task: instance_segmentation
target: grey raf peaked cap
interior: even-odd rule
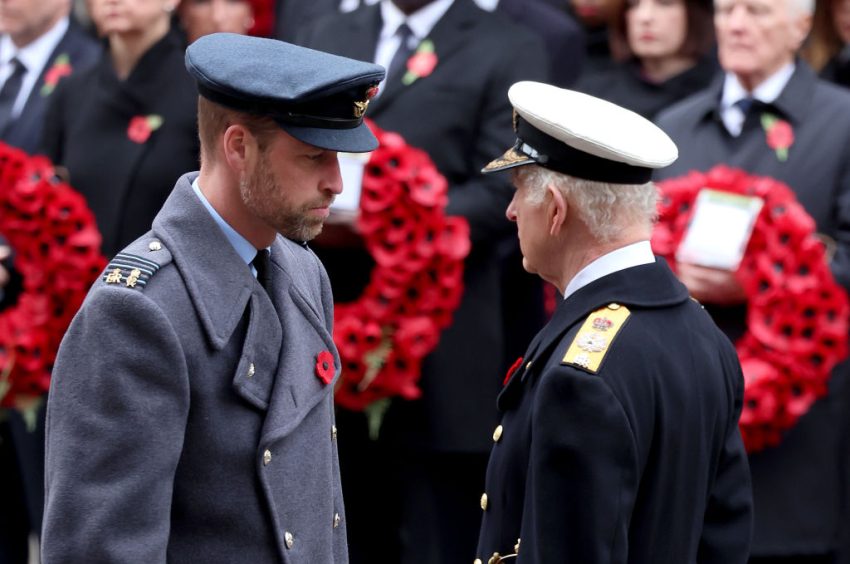
[[[324,149],[351,152],[364,152],[376,149],[377,141],[363,121],[366,109],[385,73],[381,66],[302,47],[276,40],[226,33],[216,33],[201,38],[188,47],[185,57],[186,67],[197,83],[199,92],[205,98],[235,110],[271,117],[288,133],[301,141]]]

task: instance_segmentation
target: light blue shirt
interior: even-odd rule
[[[583,287],[598,279],[615,272],[636,266],[655,263],[655,258],[649,241],[640,241],[610,252],[598,258],[579,271],[568,284],[564,292],[564,300]]]
[[[254,246],[223,219],[206,198],[199,187],[198,178],[195,178],[192,184],[192,188],[204,206],[226,237],[242,260],[249,266],[258,252]],[[256,270],[251,266],[252,272],[256,278]]]
[[[772,103],[779,97],[793,74],[795,69],[795,64],[789,63],[755,88],[752,93],[748,92],[733,73],[726,73],[721,100],[721,118],[728,131],[735,137],[740,136],[746,116],[739,106],[734,105],[739,101],[746,98],[751,98],[767,104]]]

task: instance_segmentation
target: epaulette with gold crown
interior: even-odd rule
[[[616,303],[612,303],[604,307],[594,311],[589,315],[577,333],[566,353],[561,363],[579,367],[594,374],[597,373],[613,341],[630,316],[629,308]]]
[[[117,254],[112,260],[106,268],[102,276],[102,280],[109,285],[116,285],[132,289],[143,290],[152,276],[159,270],[160,264],[137,255],[123,252]]]

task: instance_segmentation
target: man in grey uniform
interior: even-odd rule
[[[332,394],[341,363],[332,339],[333,300],[325,271],[305,242],[320,232],[331,201],[342,190],[336,151],[371,151],[378,144],[362,120],[365,108],[385,73],[381,67],[265,39],[215,33],[188,47],[185,64],[198,83],[202,169],[181,177],[147,234],[115,256],[91,291],[63,341],[55,367],[48,408],[46,506],[42,552],[44,563],[269,562],[339,563],[348,561],[336,446]]]

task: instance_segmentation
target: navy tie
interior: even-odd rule
[[[745,121],[749,114],[749,113],[752,108],[754,102],[753,98],[747,97],[749,98],[743,98],[737,101],[734,105],[738,107],[744,115]]]
[[[5,130],[11,121],[12,115],[12,111],[21,88],[22,82],[27,69],[17,58],[12,58],[10,63],[14,68],[13,72],[7,79],[0,91],[0,131]]]
[[[263,288],[268,289],[270,252],[266,249],[257,250],[257,254],[253,260],[252,263],[257,272],[257,279]]]
[[[413,40],[415,36],[406,23],[402,23],[399,27],[396,33],[400,39],[400,43],[389,65],[386,75],[388,84],[392,81],[400,81],[406,71],[406,62],[414,52],[416,47]]]

